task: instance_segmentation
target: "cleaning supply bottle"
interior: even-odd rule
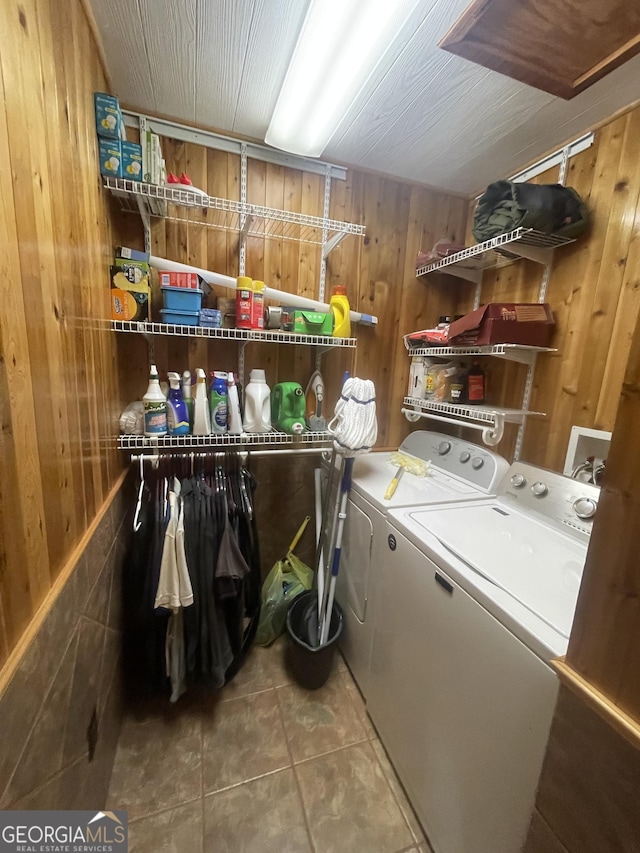
[[[334,317],[334,322],[333,337],[351,337],[350,307],[346,292],[346,287],[342,285],[337,285],[332,288],[330,302],[330,308]]]
[[[242,421],[240,411],[238,389],[235,383],[235,378],[233,372],[229,372],[227,376],[228,408],[228,431],[232,434],[242,434]]]
[[[485,403],[486,385],[486,378],[483,370],[477,360],[474,360],[471,366],[467,372],[464,379],[464,394],[465,400],[468,404],[477,405],[481,405]]]
[[[197,368],[196,373],[197,378],[194,405],[194,416],[193,435],[207,435],[211,433],[211,425],[209,403],[207,392],[206,377],[205,371],[201,368]]]
[[[191,432],[193,430],[194,412],[194,403],[192,395],[191,376],[190,371],[184,370],[182,377],[182,397],[187,407],[189,418],[189,427]]]
[[[285,382],[276,384],[271,395],[271,422],[278,429],[289,434],[298,435],[304,433],[305,419],[305,397],[301,386],[295,382]]]
[[[227,389],[227,374],[219,371],[215,371],[210,393],[211,432],[216,433],[227,433],[228,402]]]
[[[145,435],[150,436],[157,436],[166,435],[167,431],[167,403],[166,398],[160,387],[158,372],[156,365],[151,365],[148,389],[143,398]]]
[[[305,421],[308,428],[314,431],[322,431],[326,429],[327,420],[323,415],[324,387],[324,383],[320,371],[316,370],[311,376],[307,385],[305,395],[306,400],[305,413]]]
[[[169,395],[167,403],[167,423],[169,434],[174,435],[184,435],[189,434],[189,415],[187,406],[183,398],[180,387],[180,375],[175,372],[168,372],[168,376],[170,387]]]
[[[245,390],[244,403],[244,418],[243,425],[246,432],[256,433],[267,432],[271,430],[270,404],[270,389],[266,382],[265,371],[260,369],[252,369],[250,375],[250,380]]]
[[[266,286],[263,281],[255,280],[254,279],[253,284],[252,326],[255,329],[264,329],[264,291]]]
[[[237,278],[236,295],[236,328],[243,329],[251,329],[253,320],[253,282],[251,278],[246,276],[241,276]]]

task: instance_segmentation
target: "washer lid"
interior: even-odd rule
[[[448,506],[411,512],[410,516],[417,525],[431,534],[449,551],[494,585],[505,592],[566,638],[570,635],[586,553],[586,546],[534,519],[494,501],[483,504]]]
[[[390,462],[391,453],[372,453],[356,458],[353,470],[352,487],[376,507],[384,512],[392,508],[430,504],[472,499],[477,499],[484,496],[478,489],[460,479],[448,475],[432,465],[425,476],[417,476],[406,470],[398,484],[396,491],[390,500],[384,500],[384,495],[398,468]]]

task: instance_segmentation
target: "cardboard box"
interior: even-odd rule
[[[100,173],[104,176],[109,177],[122,178],[122,165],[121,142],[116,140],[98,138],[98,143],[100,167]]]
[[[323,335],[330,336],[333,331],[333,313],[324,313],[307,310],[296,310],[293,314],[293,332],[300,334]]]
[[[147,263],[149,262],[149,253],[125,247],[116,247],[116,257]]]
[[[477,346],[507,343],[544,347],[549,346],[555,323],[550,305],[546,303],[489,303],[453,322],[449,328],[449,344],[453,346]]]
[[[122,272],[126,277],[129,283],[142,284],[149,286],[149,264],[141,261],[136,261],[120,258],[115,258],[113,266]]]
[[[160,271],[158,273],[160,287],[168,286],[195,289],[199,288],[201,279],[196,273],[186,272]]]
[[[122,167],[122,176],[131,180],[142,181],[142,146],[136,143],[127,141],[121,141]]]
[[[119,140],[121,135],[122,117],[118,99],[111,95],[105,93],[95,92],[94,97],[95,120],[97,135],[102,138]]]
[[[143,321],[151,319],[151,293],[147,275],[140,281],[129,281],[126,274],[120,267],[111,266],[111,302],[112,320]]]

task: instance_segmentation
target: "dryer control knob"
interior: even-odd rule
[[[476,470],[479,470],[484,465],[484,461],[485,460],[480,457],[475,457],[472,461],[472,468]]]
[[[537,497],[542,497],[547,493],[548,489],[546,485],[542,482],[538,481],[531,486],[531,490],[533,494]]]
[[[470,453],[467,451],[465,451],[460,454],[459,461],[462,463],[467,463],[471,457]]]
[[[581,497],[576,500],[573,504],[574,511],[579,518],[584,519],[589,519],[595,514],[597,507],[597,502],[591,498]]]
[[[451,443],[448,441],[442,441],[438,446],[437,450],[439,455],[443,456],[447,454],[451,449]]]
[[[515,473],[510,479],[511,484],[516,488],[522,488],[526,483],[526,479],[524,475],[520,473]]]

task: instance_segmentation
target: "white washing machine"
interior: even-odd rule
[[[420,477],[405,471],[392,498],[385,502],[384,495],[398,467],[390,462],[393,453],[370,453],[356,458],[343,538],[343,548],[335,595],[344,612],[344,623],[340,646],[361,691],[366,699],[373,629],[372,604],[373,576],[386,552],[386,513],[391,509],[467,501],[493,494],[502,476],[509,469],[506,460],[486,448],[436,432],[419,430],[412,433],[404,440],[400,448],[401,452],[432,463],[426,476]],[[331,507],[336,502],[332,494]]]
[[[525,840],[557,696],[558,681],[548,662],[566,652],[599,488],[521,463],[514,463],[500,484],[497,497],[471,502],[390,511],[388,515],[383,572],[376,573],[374,631],[366,707],[436,853],[519,853]]]

